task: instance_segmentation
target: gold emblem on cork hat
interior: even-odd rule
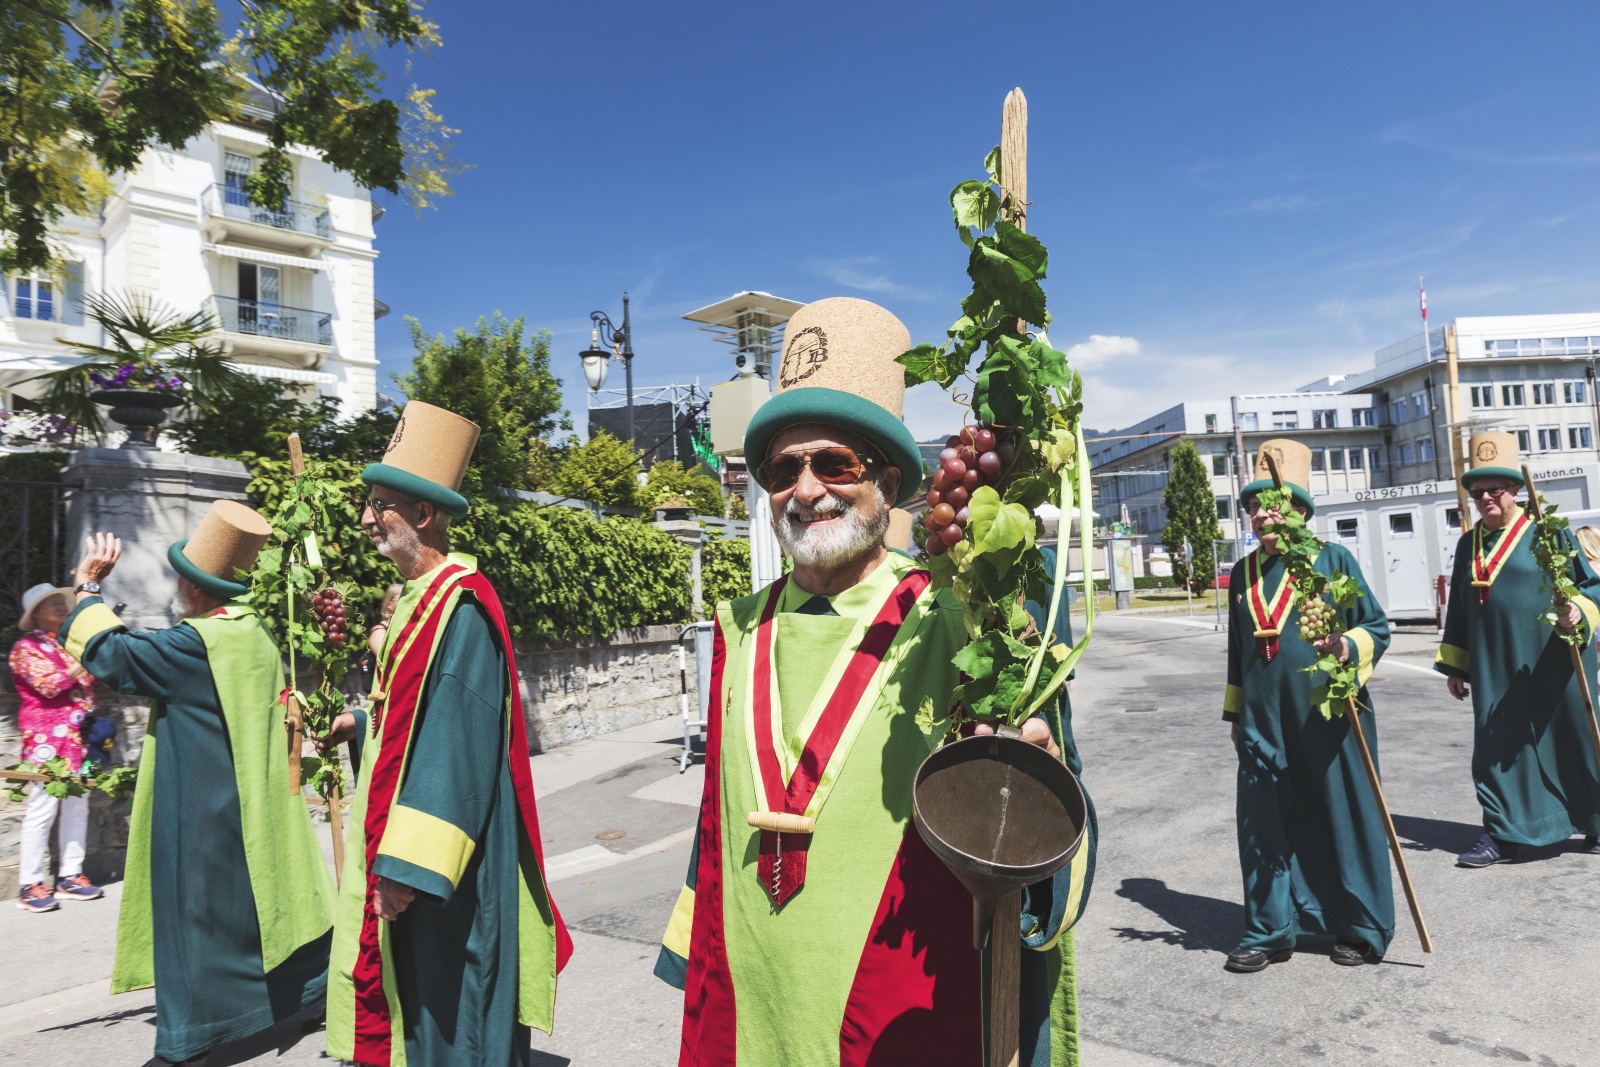
[[[443,408],[413,400],[405,406],[382,461],[368,466],[361,475],[366,482],[383,486],[433,504],[456,518],[465,517],[469,504],[459,491],[481,431],[476,424]]]
[[[1470,468],[1461,475],[1461,484],[1466,487],[1473,479],[1493,476],[1507,479],[1520,486],[1525,483],[1519,466],[1519,453],[1517,437],[1513,433],[1504,431],[1491,431],[1473,434],[1469,440],[1468,453]]]
[[[233,500],[218,500],[213,502],[192,536],[171,546],[168,551],[169,562],[179,574],[212,595],[228,598],[245,595],[249,588],[248,580],[240,581],[240,571],[247,575],[253,570],[260,551],[271,537],[272,529],[268,521],[252,508]]]

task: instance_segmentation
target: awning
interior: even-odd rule
[[[257,377],[293,381],[322,385],[335,385],[339,378],[330,373],[277,366],[230,361],[230,365],[236,369]]]
[[[317,271],[325,270],[328,265],[324,260],[293,256],[230,245],[203,244],[204,251],[226,257],[240,259],[255,263]]]

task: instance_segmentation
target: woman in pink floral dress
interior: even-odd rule
[[[10,650],[9,665],[20,701],[19,721],[23,761],[43,765],[56,758],[66,759],[74,773],[80,771],[87,755],[81,729],[94,712],[93,679],[60,645],[56,636],[70,609],[71,589],[42,584],[29,589],[23,598],[24,613],[18,625],[24,634]],[[98,899],[103,893],[83,874],[88,808],[87,796],[57,798],[49,795],[42,783],[32,783],[22,825],[19,908],[44,913],[58,909],[57,901]],[[51,827],[60,812],[58,878],[53,887],[46,883],[45,854]]]

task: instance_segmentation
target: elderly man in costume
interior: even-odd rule
[[[215,1046],[268,1028],[323,999],[332,923],[333,886],[304,800],[289,789],[281,692],[286,684],[278,646],[246,600],[246,578],[271,531],[265,519],[236,501],[216,501],[190,539],[171,545],[167,558],[178,575],[179,625],[162,631],[130,632],[100,597],[100,585],[116,566],[122,543],[108,534],[96,534],[78,570],[77,607],[60,629],[65,649],[102,683],[155,700],[139,762],[112,981],[113,993],[156,986],[156,1056],[173,1063],[199,1057]]]
[[[1515,437],[1507,432],[1474,434],[1469,444],[1471,467],[1461,476],[1481,519],[1457,544],[1444,631],[1434,668],[1447,676],[1448,691],[1460,701],[1471,695],[1475,721],[1472,773],[1483,814],[1484,833],[1472,848],[1458,857],[1459,866],[1477,868],[1515,859],[1520,846],[1546,846],[1583,833],[1587,852],[1600,853],[1600,775],[1584,717],[1589,714],[1562,638],[1541,617],[1552,610],[1552,590],[1533,552],[1532,520],[1515,499],[1523,484]],[[1582,593],[1562,607],[1557,623],[1566,633],[1582,628],[1582,659],[1592,694],[1596,689],[1595,627],[1600,621],[1600,578],[1568,534],[1570,577]]]
[[[917,721],[924,700],[944,712],[960,679],[950,660],[966,643],[961,609],[948,590],[933,594],[928,573],[884,544],[892,507],[917,495],[922,467],[915,442],[899,417],[905,385],[895,357],[910,347],[907,330],[889,311],[864,301],[836,297],[800,308],[788,325],[776,396],[760,408],[746,431],[745,452],[771,500],[773,522],[794,569],[785,579],[717,608],[704,792],[691,866],[657,963],[656,974],[686,991],[679,1063],[688,1067],[859,1067],[866,1064],[979,1064],[984,1054],[983,956],[972,946],[972,899],[922,841],[910,820],[914,774],[943,732]],[[1071,926],[1081,912],[1092,862],[1092,840],[1068,869],[1026,891],[1020,936],[1025,947],[1020,1038],[1024,1065],[1077,1063],[1076,1003]],[[1059,725],[1040,718],[1025,724],[1024,737],[1053,750]],[[777,814],[804,809],[813,832],[773,828]]]
[[[1273,454],[1295,510],[1309,519],[1315,508],[1309,492],[1310,449],[1290,439],[1273,439],[1260,445],[1255,480],[1243,487],[1241,502],[1261,545],[1231,571],[1227,682],[1223,704],[1238,756],[1236,814],[1245,903],[1245,934],[1225,963],[1226,970],[1248,974],[1289,959],[1301,934],[1333,934],[1332,962],[1352,966],[1379,962],[1393,937],[1395,922],[1390,867],[1381,812],[1365,773],[1357,742],[1342,713],[1326,720],[1311,699],[1320,677],[1308,672],[1320,653],[1332,653],[1343,663],[1354,657],[1362,686],[1357,699],[1362,728],[1376,760],[1378,749],[1373,704],[1364,684],[1390,641],[1389,623],[1353,556],[1339,544],[1323,544],[1314,564],[1317,573],[1354,576],[1362,593],[1348,609],[1333,605],[1338,621],[1333,633],[1313,643],[1299,637],[1298,616],[1301,599],[1288,577],[1278,538],[1265,527],[1283,521],[1280,511],[1263,509],[1257,494],[1273,487],[1264,456]]]
[[[329,984],[327,1042],[329,1055],[374,1067],[504,1067],[531,1062],[531,1027],[551,1031],[557,972],[571,953],[571,942],[547,890],[519,688],[501,599],[470,555],[449,552],[448,526],[470,510],[459,489],[478,437],[478,426],[441,408],[414,401],[406,406],[384,459],[362,471],[371,494],[361,520],[381,553],[393,562],[406,581],[379,656],[371,722],[377,746],[353,804],[351,840],[339,900]],[[342,715],[324,742],[344,740],[358,728],[353,718]]]

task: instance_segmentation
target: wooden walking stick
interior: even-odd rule
[[[1568,648],[1574,673],[1577,678],[1586,713],[1585,718],[1597,762],[1600,765],[1600,720],[1597,720],[1594,700],[1589,686],[1587,674],[1579,645],[1565,641]],[[1528,491],[1530,511],[1536,524],[1544,520],[1544,510],[1531,473],[1527,465],[1522,465],[1522,473]],[[1563,609],[1569,602],[1556,593],[1557,607]]]
[[[1379,774],[1369,749],[1359,717],[1359,711],[1354,696],[1346,698],[1345,717],[1356,740],[1361,756],[1363,765],[1381,816],[1390,850],[1398,872],[1402,888],[1424,952],[1431,954],[1433,950],[1431,938],[1422,915],[1416,893],[1382,787]],[[1275,458],[1270,452],[1263,451],[1262,455],[1266,462],[1275,487],[1281,491],[1284,486]]]

